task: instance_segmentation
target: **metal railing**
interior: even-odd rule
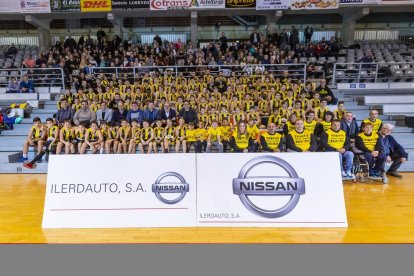
[[[335,63],[334,66],[332,78],[332,84],[336,84],[342,82],[356,82],[354,83],[368,82],[375,83],[393,81],[398,81],[411,82],[414,78],[414,62],[382,62],[378,63]]]
[[[302,80],[304,83],[306,79],[306,64],[300,63],[302,64],[278,64],[264,65],[260,64],[254,65],[249,64],[244,66],[236,65],[219,65],[175,66],[160,66],[126,67],[94,67],[90,68],[90,73],[97,74],[104,74],[109,80],[114,73],[117,78],[126,78],[131,79],[149,74],[158,76],[163,75],[168,72],[170,72],[171,76],[188,78],[196,76],[201,76],[204,72],[208,70],[212,76],[217,75],[220,71],[225,76],[229,76],[233,75],[238,76],[247,75],[251,75],[257,72],[258,70],[262,72],[266,71],[270,73],[275,77],[281,77],[286,70],[293,81],[294,80]]]
[[[33,81],[34,87],[59,87],[63,88],[65,83],[65,79],[64,72],[61,68],[36,68],[32,69],[24,68],[15,68],[13,69],[0,69],[0,87],[7,87],[10,81],[11,77],[16,77],[17,81],[21,80],[23,76],[27,74],[29,79]]]

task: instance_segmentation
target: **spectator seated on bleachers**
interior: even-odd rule
[[[5,53],[5,57],[8,58],[13,58],[18,54],[18,50],[15,45],[16,44],[12,43],[8,50]]]
[[[16,77],[12,76],[14,77],[10,77],[10,80],[7,88],[6,93],[20,93],[20,85],[16,78]]]
[[[28,75],[26,73],[26,76],[25,74],[19,84],[19,88],[21,93],[33,93],[35,92],[34,87],[33,81],[28,79]]]

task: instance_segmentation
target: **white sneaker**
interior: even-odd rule
[[[344,171],[342,171],[341,174],[342,174],[342,178],[346,178],[347,177],[347,173]]]

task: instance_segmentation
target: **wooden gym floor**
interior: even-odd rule
[[[196,228],[152,228],[130,229],[64,229],[42,230],[41,225],[45,191],[46,175],[0,175],[0,243],[414,243],[414,173],[404,173],[403,179],[390,178],[390,182],[387,186],[379,183],[366,184],[346,182],[344,186],[349,229],[330,228]]]

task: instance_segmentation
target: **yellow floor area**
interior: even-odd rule
[[[390,182],[387,186],[380,183],[344,183],[344,187],[349,229],[329,228],[207,228],[148,228],[126,229],[73,229],[45,230],[41,229],[41,225],[45,191],[46,175],[0,175],[0,243],[408,243],[414,243],[414,173],[404,173],[402,179],[390,178]]]

